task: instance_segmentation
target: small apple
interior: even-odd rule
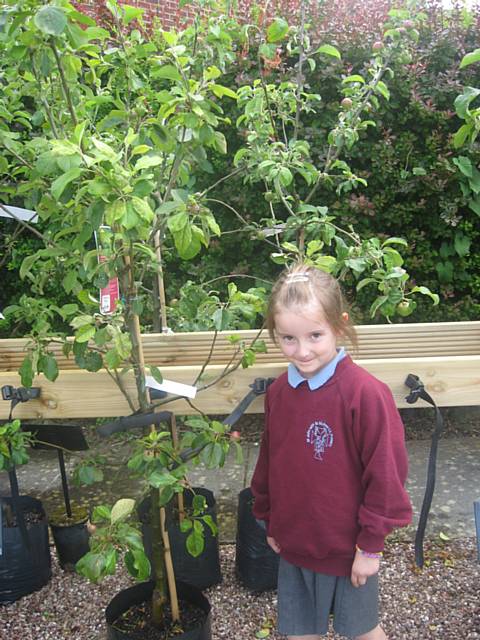
[[[230,439],[233,441],[238,441],[241,439],[241,435],[239,431],[235,430],[230,432]]]
[[[412,300],[403,300],[396,306],[396,312],[402,317],[406,317],[410,315],[414,310],[417,304]]]
[[[377,41],[373,43],[372,48],[375,51],[379,51],[384,48],[382,47],[384,46],[382,41]]]
[[[403,22],[403,26],[407,29],[413,28],[415,26],[413,21],[411,20],[406,20]]]
[[[341,102],[341,106],[346,109],[350,109],[352,107],[353,103],[353,101],[348,97],[344,97]]]

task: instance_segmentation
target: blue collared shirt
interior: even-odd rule
[[[305,381],[307,382],[310,390],[316,390],[327,382],[334,374],[338,363],[347,355],[344,348],[342,348],[337,352],[337,356],[311,378],[307,379],[303,377],[292,363],[289,364],[287,373],[288,377],[288,383],[295,388]]]

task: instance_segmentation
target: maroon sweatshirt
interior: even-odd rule
[[[268,388],[265,404],[265,427],[258,459],[251,485],[255,500],[253,512],[255,517],[266,522],[268,535],[273,537],[281,547],[280,555],[291,564],[329,575],[350,575],[356,544],[363,550],[377,552],[383,549],[385,536],[395,528],[410,524],[412,512],[409,498],[404,488],[408,465],[404,439],[404,428],[389,388],[346,356],[337,366],[335,373],[324,385],[312,391],[305,382],[294,388],[289,385],[286,372]]]

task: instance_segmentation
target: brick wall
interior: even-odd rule
[[[120,4],[127,4],[131,6],[141,7],[145,10],[144,17],[145,22],[150,23],[154,16],[161,20],[163,28],[178,27],[190,21],[198,11],[191,4],[179,9],[179,0],[119,0]],[[269,8],[269,12],[287,16],[295,15],[300,0],[274,0],[268,3],[260,1],[256,1],[257,7],[266,4]],[[106,9],[103,0],[81,0],[73,3],[78,10],[98,19]],[[240,19],[248,19],[250,15],[251,5],[255,3],[254,0],[238,0],[238,9],[237,14]]]

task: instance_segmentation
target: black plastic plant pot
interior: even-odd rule
[[[155,638],[155,635],[141,635],[147,633],[144,627],[146,621],[142,620],[142,630],[133,628],[127,631],[120,628],[119,619],[131,608],[149,601],[152,595],[154,587],[154,581],[144,582],[119,592],[110,602],[105,612],[107,628],[107,640],[138,640],[142,638]],[[158,638],[164,640],[211,640],[211,607],[209,602],[199,589],[181,582],[177,582],[177,590],[181,608],[187,603],[200,611],[200,621],[191,629],[186,628],[183,633],[165,636],[163,631],[158,629]],[[152,627],[148,626],[148,634]]]
[[[252,512],[253,498],[250,488],[246,488],[239,493],[237,520],[236,549],[236,573],[243,585],[252,591],[259,592],[276,589],[278,576],[279,557],[267,543],[265,530],[258,524]]]
[[[89,550],[89,533],[87,527],[88,517],[84,521],[68,525],[54,524],[50,522],[50,525],[60,565],[65,571],[75,571],[75,565]]]
[[[51,578],[51,560],[48,536],[48,524],[42,504],[39,500],[26,496],[19,496],[19,503],[26,525],[26,541],[23,537],[19,526],[7,526],[6,517],[2,518],[0,565],[0,604],[12,603],[24,596],[45,586]],[[1,498],[2,501],[11,514],[12,504],[12,498]]]
[[[218,535],[214,536],[206,524],[204,528],[205,546],[203,551],[199,556],[195,557],[190,554],[186,546],[186,540],[188,533],[181,532],[177,523],[168,526],[175,577],[179,580],[201,589],[205,589],[219,583],[222,579],[220,563]],[[142,523],[143,540],[147,556],[152,559],[152,536],[150,522],[150,498],[146,497],[140,504],[138,508],[139,517]],[[194,493],[205,497],[207,505],[205,515],[211,516],[212,520],[217,524],[215,496],[209,489],[194,487],[193,492],[185,491],[184,495],[185,507],[187,511],[191,507]]]

